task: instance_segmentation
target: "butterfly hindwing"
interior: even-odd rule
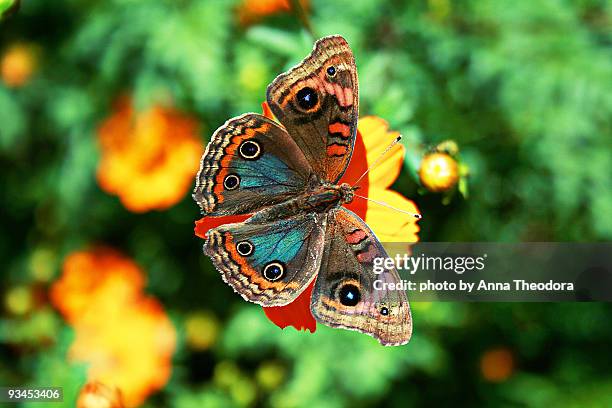
[[[372,336],[384,345],[396,345],[408,343],[412,332],[412,323],[409,305],[405,291],[401,290],[389,290],[386,284],[391,283],[395,284],[401,282],[397,269],[387,269],[379,275],[374,273],[373,263],[376,257],[387,257],[386,252],[371,230],[358,216],[343,208],[330,211],[327,225],[326,246],[311,301],[311,311],[318,321],[329,326],[356,330]],[[380,281],[375,288],[374,281]]]
[[[202,158],[194,192],[194,197],[205,215],[245,214],[285,200],[302,191],[312,170],[304,155],[291,137],[287,134],[286,130],[273,121],[259,114],[249,113],[228,121],[214,133]]]
[[[272,111],[300,147],[314,170],[325,181],[336,183],[345,171],[352,154],[356,134],[358,114],[358,83],[355,62],[351,49],[345,39],[340,36],[328,36],[317,41],[311,54],[298,65],[289,71],[277,77],[267,90],[267,101]]]
[[[291,302],[310,284],[319,268],[324,247],[326,214],[305,214],[271,222],[248,222],[224,225],[210,231],[203,251],[208,255],[227,283],[246,300],[265,306],[280,306]]]

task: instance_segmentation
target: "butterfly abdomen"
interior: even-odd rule
[[[324,213],[328,212],[344,203],[352,202],[354,189],[346,184],[336,185],[320,184],[311,188],[297,197],[288,200],[282,203],[268,207],[258,212],[251,217],[248,222],[256,223],[273,221],[281,219],[293,217],[300,214],[317,213]]]
[[[354,189],[347,184],[343,184],[341,185],[323,185],[316,189],[305,194],[304,201],[302,208],[304,211],[311,212],[327,212],[339,206],[344,203],[352,202]]]
[[[338,205],[341,201],[341,197],[337,190],[324,190],[324,191],[309,195],[306,199],[305,205],[305,209],[308,209],[310,211],[321,212],[328,211]]]

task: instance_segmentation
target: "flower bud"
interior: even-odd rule
[[[36,67],[36,57],[32,46],[21,44],[15,44],[6,50],[3,54],[0,60],[0,76],[3,82],[9,87],[19,87],[25,85],[31,77]]]
[[[444,192],[450,190],[457,184],[459,177],[458,166],[457,161],[447,154],[443,153],[429,153],[423,159],[419,171],[419,175],[421,182],[429,191],[436,192]]]
[[[31,288],[27,286],[17,286],[7,291],[5,298],[5,303],[6,307],[12,314],[17,315],[25,315],[33,309],[34,305],[34,297]]]
[[[216,317],[211,312],[198,312],[192,314],[187,317],[185,322],[186,342],[192,348],[196,350],[207,350],[215,343],[219,335],[220,329],[220,325]]]

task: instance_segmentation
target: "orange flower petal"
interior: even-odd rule
[[[237,14],[238,20],[241,25],[246,26],[253,24],[268,16],[280,13],[285,13],[291,11],[291,4],[289,0],[243,0],[237,10]],[[300,0],[300,4],[304,9],[308,9],[309,1],[307,0]]]
[[[128,210],[135,212],[145,212],[153,209],[162,210],[170,207],[182,199],[191,187],[194,176],[197,172],[203,147],[197,132],[198,125],[195,120],[172,109],[155,106],[144,112],[135,112],[128,96],[119,99],[115,105],[114,112],[99,128],[98,137],[101,155],[97,176],[100,187],[108,193],[117,195]]]
[[[367,161],[370,165],[379,159],[379,161],[375,168],[370,171],[369,176],[370,184],[379,187],[388,187],[392,185],[398,177],[402,168],[405,151],[403,145],[397,144],[381,158],[381,155],[384,151],[401,133],[389,130],[388,122],[380,118],[372,116],[367,116],[360,119],[358,124],[359,130],[362,134],[367,135],[364,139],[365,146],[367,153]]]
[[[133,262],[126,262],[124,257],[116,251],[106,248],[97,248],[92,250],[75,252],[69,255],[64,261],[62,277],[52,285],[50,292],[51,302],[56,306],[69,322],[74,321],[87,306],[98,297],[102,287],[111,287],[115,300],[119,303],[134,298],[144,288],[145,280],[139,268]],[[95,271],[88,274],[87,271]]]
[[[397,212],[374,202],[369,201],[368,206],[367,215],[365,220],[381,242],[417,242],[419,238],[417,234],[420,228],[417,224],[418,219],[410,215]],[[411,213],[420,214],[419,210],[414,203],[395,191],[373,187],[370,191],[370,198],[377,201],[383,202],[397,208]]]
[[[109,386],[98,381],[92,381],[85,384],[79,394],[76,404],[77,408],[125,408],[120,390],[116,387]]]

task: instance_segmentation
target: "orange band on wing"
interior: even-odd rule
[[[350,134],[350,127],[347,125],[340,122],[336,122],[329,125],[328,130],[330,134],[340,134],[342,138],[346,139],[349,138]]]
[[[346,154],[348,149],[347,146],[334,143],[335,144],[328,145],[327,148],[327,156],[342,156]]]
[[[345,236],[346,241],[350,244],[357,244],[367,238],[367,235],[364,230],[358,229]]]
[[[225,148],[220,161],[220,168],[215,178],[215,183],[213,191],[217,199],[218,203],[222,203],[224,200],[223,194],[224,188],[223,182],[229,171],[227,167],[233,159],[236,151],[243,140],[252,138],[259,133],[265,133],[270,129],[270,124],[264,122],[259,128],[246,128],[243,134],[232,136],[230,140],[230,144]]]

